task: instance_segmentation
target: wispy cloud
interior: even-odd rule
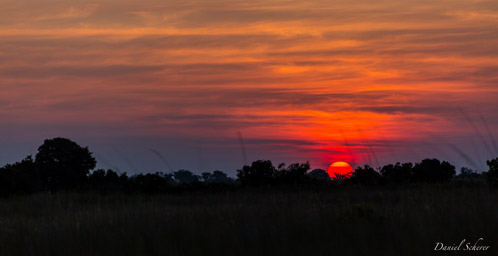
[[[316,164],[355,154],[355,162],[368,161],[368,150],[361,147],[368,140],[382,158],[389,159],[390,145],[402,145],[410,153],[424,147],[419,143],[432,141],[435,135],[463,139],[456,144],[471,141],[471,130],[461,125],[464,119],[455,114],[455,108],[467,108],[469,115],[482,115],[487,118],[490,132],[498,126],[495,100],[498,93],[498,9],[494,1],[390,1],[337,1],[332,4],[328,1],[215,1],[160,1],[140,3],[130,0],[83,1],[71,2],[29,0],[20,2],[0,0],[0,132],[8,130],[11,138],[22,137],[11,127],[22,126],[24,131],[47,136],[49,130],[82,137],[142,136],[211,139],[210,146],[223,145],[222,141],[236,141],[237,131],[242,131],[249,147],[265,147],[269,158],[286,153],[288,159],[310,158]],[[345,139],[352,148],[345,150]]]

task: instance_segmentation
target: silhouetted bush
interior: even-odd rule
[[[40,190],[41,188],[40,180],[36,176],[36,166],[31,156],[28,156],[20,162],[17,162],[13,164],[8,164],[1,168],[0,169],[0,194],[6,195],[9,194],[14,194],[30,193],[35,192]]]
[[[86,182],[89,171],[96,167],[96,160],[89,151],[87,147],[82,147],[70,140],[65,138],[46,139],[43,144],[38,149],[38,153],[36,154],[35,161],[39,175],[46,189],[51,190],[68,189],[79,188]]]
[[[466,167],[462,167],[460,170],[460,173],[454,177],[455,179],[462,180],[471,180],[480,179],[484,176],[482,174],[478,173],[477,172],[477,171]]]
[[[203,172],[201,175],[203,182],[208,183],[232,183],[234,180],[226,175],[224,172],[217,170],[216,170],[211,173],[207,172]]]
[[[362,166],[364,167],[359,166],[355,169],[350,179],[348,180],[352,183],[355,183],[367,186],[377,185],[381,183],[381,175],[371,167],[367,165]]]
[[[171,181],[170,181],[159,173],[153,174],[150,173],[146,174],[140,174],[130,177],[125,188],[125,191],[131,193],[141,192],[144,193],[162,193],[166,192],[170,190],[172,186]]]
[[[309,170],[310,170],[310,166],[309,162],[305,162],[307,163],[296,163],[292,164],[285,168],[285,164],[281,164],[278,169],[276,173],[276,178],[278,183],[283,184],[301,184],[305,183],[309,180],[307,176],[306,175]]]
[[[404,184],[409,183],[414,181],[413,167],[413,163],[406,163],[400,164],[399,162],[394,165],[393,164],[385,165],[385,166],[381,168],[380,172],[385,182],[389,184]]]
[[[271,184],[275,182],[276,169],[270,160],[259,160],[252,163],[251,166],[244,166],[241,170],[237,170],[237,176],[242,185],[255,185],[257,186]]]
[[[329,181],[331,180],[329,175],[328,175],[327,171],[326,171],[322,169],[315,169],[307,173],[307,178],[308,176],[311,180],[320,181]]]
[[[421,163],[417,163],[413,168],[413,173],[416,181],[426,183],[441,183],[448,182],[455,174],[455,168],[456,167],[445,161],[441,162],[437,159],[424,159]]]
[[[487,177],[488,182],[494,186],[498,186],[498,158],[496,158],[486,162],[489,167],[489,169],[486,175]]]
[[[188,184],[195,183],[199,182],[200,178],[200,177],[187,170],[179,170],[175,172],[174,171],[173,176],[176,181],[177,182],[181,184]]]
[[[118,191],[122,190],[127,179],[125,174],[126,179],[120,178],[117,173],[110,169],[106,171],[102,169],[94,171],[88,176],[88,181],[90,188],[101,192],[105,192]]]

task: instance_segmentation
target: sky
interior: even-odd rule
[[[310,161],[312,168],[326,169],[333,161],[346,161],[355,166],[366,164],[376,166],[398,162],[416,162],[426,158],[436,158],[481,171],[487,169],[485,161],[498,156],[498,46],[498,2],[461,0],[305,1],[149,0],[145,1],[117,0],[92,1],[34,0],[0,0],[0,166],[35,154],[45,138],[66,137],[89,149],[97,159],[99,168],[111,168],[127,174],[185,169],[197,172],[220,170],[232,175],[244,165],[259,159],[270,159],[276,164]]]

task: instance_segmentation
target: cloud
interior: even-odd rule
[[[466,138],[472,131],[462,125],[463,119],[453,113],[462,105],[477,120],[478,115],[485,115],[493,132],[497,126],[496,104],[498,20],[496,3],[492,1],[453,1],[450,5],[444,1],[355,1],[310,1],[253,1],[249,3],[226,1],[221,5],[212,1],[172,1],[137,3],[131,0],[105,0],[95,4],[90,1],[69,2],[32,0],[17,2],[0,0],[4,14],[0,18],[0,122],[14,139],[28,133],[46,135],[56,133],[106,137],[168,137],[206,140],[212,145],[232,140],[238,130],[243,132],[249,146],[260,147],[269,156],[307,157],[317,162],[329,161],[333,154],[348,156],[343,147],[345,137],[359,158],[368,159],[361,137],[365,137],[387,158],[388,143],[415,151],[435,134]],[[357,135],[357,129],[365,132],[364,136]],[[386,143],[376,139],[384,135]]]

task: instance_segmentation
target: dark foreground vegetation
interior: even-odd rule
[[[227,255],[449,255],[448,252],[433,252],[436,242],[458,245],[463,239],[473,244],[480,238],[484,238],[477,244],[492,246],[486,251],[474,252],[462,255],[498,255],[498,194],[489,187],[475,186],[465,186],[437,185],[412,186],[394,189],[351,186],[343,188],[318,191],[296,191],[257,189],[243,189],[231,192],[207,193],[192,192],[171,194],[139,195],[76,193],[39,194],[0,200],[0,255]],[[466,252],[450,252],[451,255],[461,255]]]
[[[151,173],[130,176],[110,170],[94,170],[96,162],[89,150],[67,139],[55,138],[44,142],[34,159],[30,155],[20,162],[0,167],[0,255],[433,255],[446,253],[433,250],[438,242],[447,245],[458,245],[462,242],[490,246],[486,251],[472,252],[449,252],[456,255],[498,255],[498,192],[498,158],[488,162],[489,170],[483,174],[463,168],[457,176],[454,165],[434,159],[426,159],[418,163],[399,163],[375,169],[369,166],[358,166],[351,175],[331,180],[325,170],[311,170],[308,163],[275,166],[269,161],[257,161],[237,171],[237,179],[232,179],[221,171],[208,172],[196,175],[186,169],[170,173]]]

